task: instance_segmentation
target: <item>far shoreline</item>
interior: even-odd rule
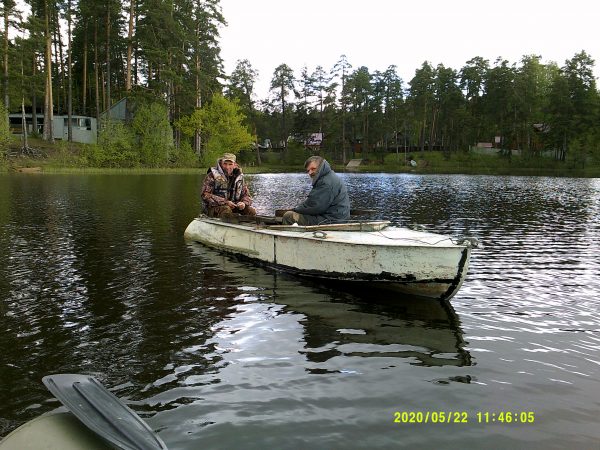
[[[376,174],[451,175],[476,175],[593,178],[600,178],[600,164],[592,158],[582,159],[569,154],[565,162],[553,158],[536,156],[503,156],[499,153],[485,155],[470,151],[456,151],[449,153],[438,151],[429,151],[413,153],[417,167],[406,165],[402,154],[374,152],[364,156],[361,164],[349,167],[341,162],[341,155],[332,153],[323,149],[317,153],[326,158],[337,173]],[[199,167],[192,164],[178,166],[144,167],[96,167],[88,166],[85,158],[81,157],[82,145],[62,142],[51,144],[38,139],[31,139],[32,143],[45,157],[0,156],[0,174],[13,173],[50,174],[205,174],[209,167]],[[303,163],[308,154],[306,149],[295,149],[286,154],[268,152],[261,156],[261,165],[256,164],[255,154],[248,152],[241,152],[238,156],[243,172],[248,175],[257,174],[286,173],[303,173]],[[10,146],[13,155],[20,147],[20,142],[15,139]],[[348,155],[348,161],[361,155]]]
[[[335,172],[342,174],[367,174],[396,175],[400,174],[409,175],[464,175],[475,176],[479,175],[492,176],[518,176],[541,177],[574,178],[600,178],[600,169],[593,167],[585,169],[569,169],[513,167],[509,168],[436,168],[432,167],[403,169],[396,167],[387,167],[383,165],[374,165],[348,170],[341,164],[331,164]],[[108,168],[86,167],[62,167],[39,164],[29,164],[21,166],[0,167],[0,174],[39,175],[169,175],[175,174],[204,176],[209,168],[172,168],[168,167],[156,168]],[[241,166],[245,175],[273,174],[304,174],[303,170],[297,167],[285,166]]]

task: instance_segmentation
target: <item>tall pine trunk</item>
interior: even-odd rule
[[[31,93],[32,121],[32,131],[37,137],[39,130],[38,131],[37,101],[37,84],[36,80],[37,66],[37,56],[34,50],[32,54],[32,83],[31,87],[32,95]]]
[[[253,130],[254,132],[256,149],[257,153],[257,165],[260,166],[262,164],[260,152],[260,147],[259,145],[257,131],[256,122],[254,122]]]
[[[23,143],[22,149],[24,150],[28,149],[28,134],[27,123],[25,113],[25,93],[24,78],[25,80],[24,73],[24,65],[22,55],[21,56],[21,116]]]
[[[8,90],[9,82],[9,72],[8,68],[9,62],[8,56],[9,32],[9,16],[10,8],[9,1],[4,1],[4,33],[3,66],[3,78],[4,100],[4,106],[8,112],[10,107],[9,100],[9,94]]]
[[[200,70],[201,66],[200,55],[200,24],[198,23],[196,28],[196,32],[195,67],[196,71],[195,78],[196,108],[200,109],[202,106],[201,87],[200,78]],[[194,148],[198,156],[202,156],[201,141],[201,129],[196,129],[194,136]]]
[[[345,115],[346,111],[345,92],[345,66],[342,69],[342,87],[341,91],[342,121],[342,160],[344,165],[346,165],[347,158],[346,149],[346,120]]]
[[[133,60],[133,65],[132,84],[137,86],[138,82],[138,51],[134,51],[133,54],[134,62]],[[137,9],[134,15],[134,29],[137,29],[137,22],[138,16]],[[140,46],[138,45],[138,41],[136,38],[134,48],[136,49]]]
[[[107,3],[106,26],[106,43],[105,47],[106,57],[106,110],[109,110],[111,106],[111,72],[110,59],[110,34],[111,30],[110,23],[110,3]]]
[[[363,151],[363,155],[365,155],[368,157],[369,153],[370,155],[369,140],[369,106],[367,101],[365,101],[365,115],[363,129],[364,129],[363,140],[364,144]]]
[[[436,131],[438,114],[437,113],[437,109],[434,105],[434,107],[432,107],[432,118],[429,137],[429,143],[428,147],[429,151],[433,151],[434,149],[434,143],[436,139]]]
[[[55,64],[56,78],[56,82],[61,82],[57,88],[58,92],[57,103],[57,112],[60,116],[62,110],[64,110],[67,102],[67,96],[65,78],[65,73],[66,73],[64,65],[63,48],[62,39],[58,38],[61,36],[60,23],[58,15],[58,7],[54,12],[52,17],[54,26],[53,25],[54,45]]]
[[[128,36],[127,57],[126,68],[126,72],[125,89],[128,94],[131,89],[132,85],[132,65],[133,41],[134,20],[135,10],[135,0],[130,0],[130,10],[129,15]]]
[[[98,51],[98,29],[97,22],[95,22],[94,27],[94,59],[95,57],[94,66],[94,70],[95,92],[95,102],[96,116],[98,128],[99,132],[100,120],[100,106],[99,83],[99,74]]]
[[[83,64],[82,87],[82,114],[85,115],[87,114],[87,110],[86,106],[87,102],[87,82],[88,72],[87,74],[88,64],[87,60],[88,58],[88,40],[87,33],[88,25],[86,21],[85,28],[84,36],[83,55]]]
[[[282,106],[282,130],[281,132],[282,134],[283,145],[284,153],[287,148],[286,122],[285,119],[285,88],[282,80],[280,98]]]
[[[45,0],[44,3],[45,28],[44,32],[45,42],[45,64],[46,78],[44,105],[44,120],[43,139],[52,143],[54,142],[52,122],[53,122],[53,108],[52,85],[52,40],[49,26],[50,26],[49,16],[50,14],[48,2],[50,0]]]
[[[67,55],[68,77],[67,104],[68,126],[68,142],[73,142],[72,121],[72,77],[71,44],[72,39],[71,32],[71,0],[68,0],[67,7],[68,40]]]

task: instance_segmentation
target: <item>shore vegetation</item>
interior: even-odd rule
[[[0,8],[3,15],[0,129],[0,167],[6,170],[29,160],[48,167],[74,168],[141,169],[207,167],[223,152],[234,152],[247,167],[264,171],[296,166],[306,153],[323,155],[342,168],[352,159],[364,160],[357,170],[435,171],[580,173],[594,174],[600,157],[600,96],[594,74],[595,60],[584,48],[565,61],[546,61],[539,54],[524,54],[517,62],[498,57],[492,61],[475,54],[459,68],[425,60],[407,81],[400,77],[392,54],[388,67],[367,67],[342,55],[327,66],[290,67],[285,61],[275,61],[273,74],[259,74],[248,59],[238,60],[229,74],[224,71],[220,45],[220,30],[228,23],[218,0],[190,1],[134,0],[64,0],[5,0]],[[261,99],[254,91],[259,75],[270,79],[270,91]],[[415,157],[417,167],[393,156],[401,151]],[[8,133],[22,136],[16,150],[10,145]],[[492,149],[492,155],[482,155],[473,149]],[[48,153],[49,159],[43,164],[43,153]]]

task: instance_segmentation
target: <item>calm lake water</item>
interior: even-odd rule
[[[148,421],[171,449],[226,448],[483,448],[599,448],[600,435],[600,179],[344,174],[354,207],[376,208],[375,218],[390,218],[395,224],[478,238],[482,245],[474,251],[466,282],[450,303],[414,301],[374,292],[356,292],[263,269],[182,239],[184,228],[198,212],[202,175],[0,175],[0,436],[31,419],[60,405],[40,383],[43,375],[54,373],[92,373]],[[248,180],[259,212],[267,214],[300,201],[311,187],[306,175],[249,175]],[[395,423],[410,413],[452,413],[452,423]]]

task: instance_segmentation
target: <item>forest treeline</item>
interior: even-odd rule
[[[411,80],[401,80],[394,64],[382,71],[354,65],[343,55],[329,67],[299,68],[299,75],[285,63],[278,64],[273,74],[260,74],[271,79],[269,97],[258,99],[253,90],[259,75],[248,59],[239,60],[231,74],[224,73],[219,44],[219,30],[227,24],[218,0],[55,0],[2,1],[2,103],[6,113],[33,112],[33,121],[43,117],[43,138],[52,142],[52,115],[81,115],[95,117],[101,125],[97,145],[88,148],[83,155],[91,166],[162,166],[171,164],[188,165],[211,161],[222,150],[239,152],[244,160],[259,163],[270,146],[285,152],[289,147],[301,147],[322,134],[321,152],[342,163],[359,153],[364,158],[400,147],[413,151],[442,150],[448,157],[480,142],[493,142],[498,149],[519,150],[524,157],[533,158],[550,149],[555,159],[585,162],[600,161],[600,97],[593,72],[595,61],[583,50],[561,64],[543,61],[541,55],[524,55],[520,61],[512,62],[499,58],[492,62],[476,55],[459,69],[424,61]],[[129,100],[131,120],[123,124],[101,114],[124,97]]]

